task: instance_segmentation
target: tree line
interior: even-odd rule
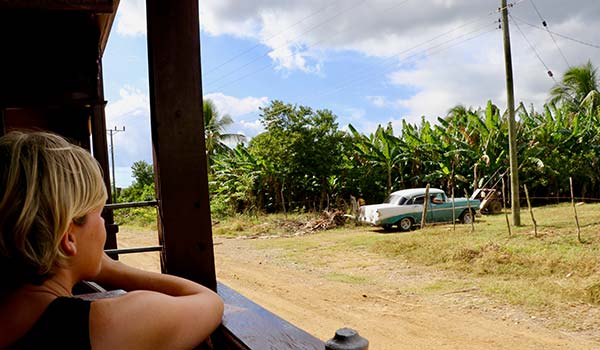
[[[269,212],[308,211],[349,205],[350,196],[361,197],[368,203],[382,202],[391,191],[404,188],[423,187],[427,184],[460,194],[478,187],[493,186],[508,169],[508,115],[491,101],[479,108],[456,106],[433,123],[423,117],[419,123],[402,122],[400,130],[393,130],[391,124],[379,125],[373,133],[363,134],[350,124],[347,131],[340,130],[336,117],[330,110],[321,110],[275,101],[260,109],[260,119],[265,131],[246,142],[230,148],[225,143],[243,141],[243,135],[225,134],[225,128],[233,122],[229,116],[220,116],[210,101],[205,101],[204,112],[205,133],[209,170],[209,184],[212,210],[216,214],[256,211]],[[517,109],[517,139],[520,183],[527,185],[530,194],[534,199],[569,197],[569,177],[573,178],[577,192],[583,197],[600,198],[600,96],[595,67],[589,62],[568,70],[550,92],[548,102],[538,111],[521,103]],[[138,192],[147,193],[136,178]]]

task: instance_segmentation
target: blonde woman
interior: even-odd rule
[[[88,152],[53,134],[12,132],[0,138],[0,349],[190,349],[201,343],[220,323],[224,306],[218,295],[203,286],[181,278],[138,270],[111,259],[103,252],[106,234],[101,213],[107,196],[99,166]],[[89,280],[127,290],[123,296],[90,302],[73,297],[71,290],[80,280]]]

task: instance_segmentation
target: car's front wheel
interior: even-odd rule
[[[398,227],[399,227],[401,231],[410,231],[412,228],[414,223],[412,219],[413,218],[408,217],[401,219],[398,223]]]
[[[465,224],[469,224],[473,223],[475,219],[472,211],[468,211],[468,210],[464,212],[463,213],[460,218],[461,222]]]

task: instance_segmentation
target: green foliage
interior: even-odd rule
[[[434,123],[422,118],[419,123],[402,122],[401,129],[394,133],[391,124],[377,127],[373,134],[362,134],[349,124],[349,133],[338,130],[337,117],[327,110],[318,110],[274,101],[261,110],[261,119],[266,131],[253,138],[248,146],[240,145],[233,150],[212,155],[213,169],[210,175],[213,213],[223,216],[234,213],[263,211],[278,212],[321,210],[330,207],[348,209],[351,195],[365,199],[369,204],[382,202],[390,192],[404,188],[423,187],[428,184],[459,196],[472,192],[475,187],[497,187],[501,176],[508,172],[508,116],[489,100],[483,109],[456,105]],[[527,185],[534,204],[549,203],[538,198],[562,198],[570,196],[569,177],[573,177],[576,195],[593,198],[600,198],[600,100],[595,68],[589,64],[567,70],[562,81],[551,92],[550,100],[540,112],[520,104],[517,109],[517,143],[520,183]]]
[[[274,100],[269,107],[262,108],[261,121],[267,130],[251,140],[248,151],[260,166],[261,176],[257,177],[258,183],[256,194],[263,208],[272,211],[294,209],[323,209],[328,201],[330,177],[338,174],[342,167],[343,159],[343,139],[345,134],[339,130],[335,115],[327,110],[314,110],[304,106],[294,106]]]
[[[120,191],[118,198],[118,202],[128,202],[151,201],[156,198],[153,166],[144,161],[137,161],[132,166],[132,173],[134,181],[131,186]],[[125,209],[119,209],[115,211],[115,221],[119,224],[125,224],[143,227],[156,227],[156,208],[127,208]]]

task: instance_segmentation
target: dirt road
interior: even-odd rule
[[[217,239],[215,248],[218,279],[271,311],[312,334],[324,340],[331,338],[336,329],[347,326],[355,329],[370,341],[370,350],[422,349],[600,349],[600,344],[577,336],[547,329],[537,318],[503,306],[497,305],[479,296],[476,288],[461,290],[449,294],[424,296],[404,292],[411,283],[422,283],[424,279],[437,278],[443,274],[364,254],[360,260],[369,262],[355,268],[372,277],[365,283],[336,282],[331,280],[331,276],[321,268],[312,268],[284,262],[277,258],[279,252],[255,248],[253,240]],[[353,276],[353,271],[345,270],[348,276]]]
[[[265,243],[257,247],[258,240],[228,239],[216,237],[215,242],[216,267],[218,279],[267,309],[323,340],[329,339],[339,327],[352,327],[370,341],[370,350],[425,349],[562,349],[600,349],[600,343],[581,334],[572,334],[546,328],[547,322],[542,316],[530,315],[505,305],[501,305],[483,297],[476,287],[441,293],[412,293],[410,287],[433,281],[455,278],[447,273],[409,265],[405,262],[388,259],[366,252],[359,257],[344,257],[344,252],[325,249],[320,253],[324,260],[311,265],[298,264],[286,258],[281,250],[265,248]],[[128,256],[123,261],[152,270],[158,269],[157,254],[149,253]],[[121,246],[140,245],[138,235],[120,233]]]

